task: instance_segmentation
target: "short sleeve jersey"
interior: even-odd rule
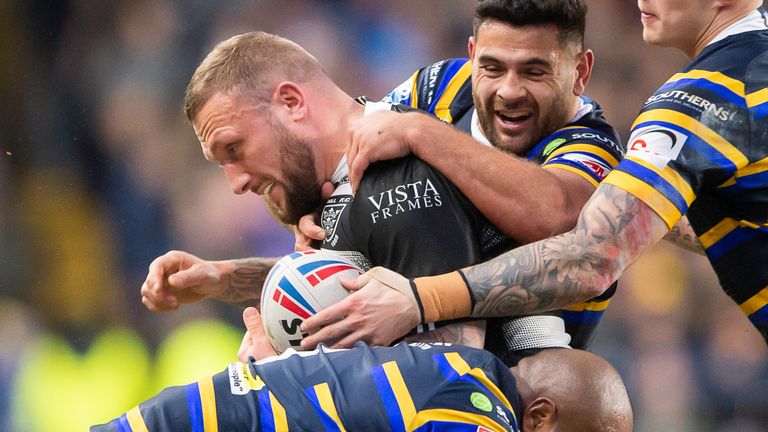
[[[578,175],[596,186],[607,176],[623,157],[625,149],[616,131],[607,121],[599,104],[590,98],[582,95],[581,100],[582,107],[576,119],[541,140],[526,155],[518,155],[538,164],[547,169],[563,169]],[[431,113],[442,120],[453,124],[458,129],[477,137],[473,127],[474,102],[472,97],[471,62],[464,57],[440,61],[420,69],[383,99],[388,102],[399,103]],[[616,283],[602,295],[588,302],[570,306],[558,312],[565,322],[567,332],[571,335],[571,346],[578,348],[587,348],[616,288]]]
[[[685,70],[673,76],[648,99],[633,126],[626,158],[605,181],[630,193],[652,208],[670,228],[686,213],[725,291],[740,307],[764,337],[768,339],[768,212],[768,29],[736,33],[707,46]]]
[[[369,347],[361,343],[348,350],[332,350],[322,347],[310,352],[289,351],[278,357],[254,363],[232,363],[226,371],[185,386],[169,388],[108,424],[91,428],[93,432],[116,431],[227,431],[242,430],[265,431],[384,431],[518,431],[518,417],[521,411],[514,377],[504,364],[488,352],[456,345],[402,344],[389,348]]]

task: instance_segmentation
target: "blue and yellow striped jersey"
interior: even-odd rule
[[[625,149],[616,130],[608,123],[599,104],[590,98],[581,96],[581,108],[576,119],[550,134],[537,143],[524,155],[518,155],[538,164],[547,169],[563,169],[581,176],[596,187],[622,159]],[[471,80],[471,61],[465,58],[454,58],[440,61],[420,69],[383,99],[388,102],[404,104],[430,113],[444,121],[454,124],[457,128],[471,135],[474,110]],[[571,336],[571,347],[586,349],[593,338],[596,328],[616,289],[615,284],[601,296],[588,302],[566,308],[558,312],[565,322],[566,330]],[[489,339],[489,349],[500,355],[494,342]]]
[[[717,274],[723,288],[768,340],[768,29],[738,33],[707,46],[684,71],[673,76],[648,99],[633,126],[626,158],[605,181],[632,194],[649,206],[671,227],[686,213]]]
[[[246,430],[253,431],[518,431],[519,400],[514,377],[504,364],[488,352],[459,346],[418,344],[371,348],[361,343],[348,350],[319,349],[311,352],[290,351],[276,358],[250,364],[234,363],[221,373],[186,386],[169,388],[109,423],[90,429],[95,432],[184,431],[207,432]]]

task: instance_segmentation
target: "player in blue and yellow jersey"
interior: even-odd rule
[[[319,349],[311,352],[290,351],[278,357],[266,357],[268,349],[249,352],[263,360],[234,363],[222,372],[189,385],[169,388],[107,424],[90,428],[92,432],[187,431],[213,432],[222,431],[515,431],[553,430],[568,431],[632,431],[632,410],[622,380],[611,366],[598,356],[577,350],[553,350],[524,359],[517,367],[510,369],[488,352],[460,346],[419,344],[372,348],[360,343],[350,350]],[[254,308],[248,308],[244,314],[252,347],[264,342],[263,328]]]
[[[624,148],[616,131],[607,121],[599,104],[587,96],[573,96],[578,102],[578,109],[569,122],[541,137],[537,137],[532,148],[523,147],[524,152],[515,154],[520,158],[538,164],[544,169],[558,169],[574,173],[596,187],[623,157]],[[470,59],[448,59],[430,65],[415,72],[412,77],[390,93],[384,100],[403,104],[427,111],[488,146],[496,146],[487,138],[497,135],[493,131],[487,134],[483,132],[488,126],[484,127],[473,101],[471,81],[472,64]],[[608,291],[587,302],[570,306],[552,314],[563,319],[565,330],[571,338],[570,345],[575,348],[587,349],[592,340],[598,325],[616,289],[615,283]],[[552,319],[539,317],[515,318],[512,322],[504,319],[492,321],[488,334],[488,349],[501,355],[504,346],[511,351],[532,349],[546,346],[544,330],[538,334],[539,342],[527,342],[524,333],[537,327],[542,321]],[[466,192],[472,198],[473,193],[480,194],[482,190],[477,188]],[[502,333],[506,339],[503,343],[497,338]]]
[[[469,40],[469,59],[447,59],[420,69],[387,96],[384,100],[405,104],[431,113],[461,132],[414,114],[381,116],[357,131],[349,157],[353,183],[359,179],[368,162],[413,153],[445,174],[494,224],[521,245],[573,228],[579,211],[595,188],[623,157],[624,148],[615,130],[607,121],[599,104],[582,94],[592,73],[593,53],[583,45],[587,7],[583,1],[557,0],[535,1],[492,0],[481,2],[476,10],[473,36]],[[490,321],[486,348],[506,359],[507,353],[552,346],[556,332],[568,331],[572,347],[587,348],[616,286],[596,298],[546,315],[518,317],[510,321],[499,319]],[[519,356],[511,353],[510,364]],[[337,342],[328,338],[325,343]]]
[[[418,311],[409,319],[399,317],[405,328],[425,319],[429,321],[470,316],[517,314],[549,309],[577,302],[601,293],[635,260],[670,231],[684,214],[688,216],[695,235],[680,235],[679,242],[691,247],[703,247],[723,287],[764,337],[768,339],[768,174],[768,20],[759,0],[696,0],[639,0],[645,40],[649,43],[677,48],[693,59],[689,67],[675,75],[648,99],[633,127],[626,159],[604,180],[581,213],[575,229],[562,235],[518,248],[483,264],[433,278],[415,279],[411,292],[403,289],[395,306],[402,309],[411,305]],[[370,289],[381,290],[381,281],[372,281]]]

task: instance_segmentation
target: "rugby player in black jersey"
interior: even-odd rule
[[[552,349],[526,358],[510,370],[488,352],[460,346],[419,344],[371,348],[361,343],[348,350],[319,349],[312,352],[289,352],[277,357],[266,339],[256,308],[246,308],[244,317],[249,339],[242,354],[252,357],[240,363],[234,363],[222,372],[188,385],[169,388],[106,424],[92,427],[91,432],[232,431],[463,431],[471,432],[496,431],[628,432],[632,430],[632,411],[625,387],[616,371],[600,357],[581,350]]]
[[[583,95],[592,71],[593,53],[583,44],[587,6],[583,1],[563,0],[528,1],[486,0],[478,4],[475,13],[474,31],[468,42],[469,59],[448,59],[422,68],[387,96],[386,100],[398,102],[430,112],[454,128],[420,115],[386,113],[374,114],[360,122],[353,122],[353,142],[348,154],[353,185],[360,180],[362,169],[372,160],[403,156],[411,152],[441,171],[492,221],[520,245],[573,227],[579,210],[598,184],[622,158],[624,149],[615,130],[606,120],[598,103]],[[550,329],[564,327],[572,338],[571,346],[586,349],[614,291],[614,287],[595,299],[543,315],[491,320],[486,347],[493,352],[526,350],[551,346],[547,340]],[[299,225],[303,233],[329,235],[325,213],[322,219],[325,230],[314,233],[310,218],[303,218]],[[328,344],[350,345],[356,339],[353,335],[343,340],[323,339]],[[310,319],[308,330],[315,330]],[[315,338],[306,340],[310,347]]]
[[[603,118],[600,106],[589,98],[580,96],[591,74],[592,53],[582,47],[586,7],[582,1],[520,2],[516,5],[486,1],[477,9],[483,37],[471,42],[471,52],[502,52],[496,56],[502,57],[510,39],[520,42],[513,51],[524,52],[519,60],[522,76],[529,78],[543,70],[549,70],[549,76],[502,87],[499,92],[534,92],[533,101],[515,101],[534,111],[514,133],[488,124],[488,109],[474,110],[469,62],[459,59],[432,65],[414,76],[415,92],[406,98],[398,89],[399,100],[456,123],[457,127],[502,149],[521,154],[528,162],[509,156],[508,163],[488,170],[499,178],[487,175],[477,180],[492,182],[486,189],[494,194],[510,182],[518,187],[505,189],[509,196],[503,205],[494,205],[467,182],[464,174],[454,179],[468,188],[462,192],[479,201],[521,242],[563,230],[562,222],[574,217],[587,196],[620,159],[623,151],[615,131]],[[339,210],[351,199],[348,187],[337,188],[324,214],[323,248],[363,252],[372,264],[392,267],[407,275],[431,274],[485,259],[509,247],[510,241],[501,240],[497,230],[471,208],[460,193],[440,210],[421,208],[399,212],[400,206],[392,200],[392,192],[405,191],[426,170],[444,182],[444,177],[416,159],[391,167],[371,173],[369,201],[384,208],[358,209],[359,215],[350,216],[351,210],[339,216]],[[185,253],[174,251],[154,261],[142,291],[145,304],[156,310],[166,310],[184,302],[212,296],[232,302],[257,298],[260,281],[274,260],[257,258],[209,263]],[[493,331],[489,347],[495,353],[565,345],[563,317],[575,347],[586,348],[613,291],[591,301],[572,306],[554,316],[524,317],[504,324],[505,340],[500,340],[501,331]],[[432,197],[405,196],[403,205],[427,207]],[[379,219],[363,225],[349,219],[365,215]],[[507,203],[514,205],[509,217],[499,217]],[[412,236],[412,230],[423,226],[427,237]],[[378,190],[382,178],[387,178],[391,187]],[[435,251],[454,250],[450,256],[438,257]],[[519,216],[524,206],[534,215]],[[475,91],[479,95],[488,95],[490,90],[486,88]],[[530,27],[518,25],[521,21],[538,23]],[[337,187],[346,173],[337,172]],[[386,220],[389,214],[399,216],[397,221]],[[347,218],[338,230],[338,220]],[[470,215],[467,224],[459,219]],[[306,204],[315,201],[304,196]],[[175,296],[168,295],[172,285]],[[427,81],[427,75],[438,77]],[[444,185],[453,192],[453,185]]]
[[[370,330],[358,339],[392,340],[419,322],[470,316],[510,315],[554,308],[588,299],[602,292],[633,262],[668,233],[683,216],[687,215],[695,234],[678,239],[686,246],[703,247],[724,289],[763,336],[768,339],[768,148],[768,20],[759,0],[639,0],[644,39],[651,44],[676,48],[693,59],[689,66],[672,77],[647,100],[632,129],[626,158],[602,183],[581,212],[575,229],[564,234],[516,249],[486,263],[443,276],[415,280],[411,297],[403,295],[390,306],[398,310],[411,309],[409,321],[400,320],[387,336]],[[364,288],[380,293],[383,283],[374,280]],[[327,315],[315,317],[328,323],[338,320],[331,309]],[[336,338],[340,328],[329,327]],[[439,295],[442,305],[431,301]]]

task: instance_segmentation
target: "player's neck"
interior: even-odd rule
[[[679,49],[685,53],[688,57],[692,59],[699,55],[708,44],[729,27],[746,16],[759,7],[759,4],[755,5],[750,3],[745,3],[738,8],[726,9],[721,10],[715,17],[710,25],[703,33],[694,46],[690,47],[680,47]]]
[[[364,112],[364,106],[358,103],[351,97],[339,89],[338,94],[334,95],[332,103],[327,105],[329,112],[317,114],[325,117],[325,122],[327,129],[321,138],[324,149],[324,159],[322,168],[325,175],[325,179],[330,181],[331,178],[343,156],[351,138],[349,131],[350,122],[363,116]]]

